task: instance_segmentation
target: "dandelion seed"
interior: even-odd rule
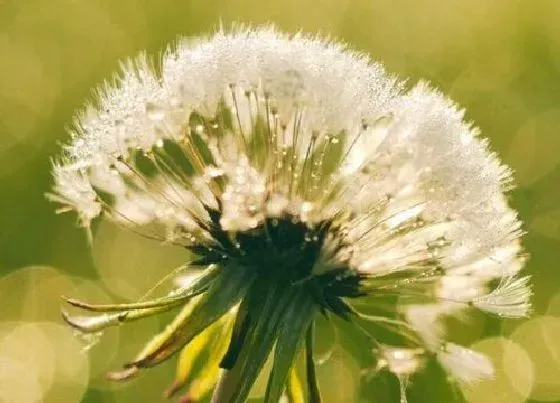
[[[523,266],[520,224],[504,195],[512,187],[510,174],[452,102],[423,82],[408,90],[380,65],[338,43],[302,34],[286,35],[267,27],[222,31],[196,41],[182,40],[166,51],[156,73],[145,56],[125,63],[115,82],[101,88],[96,105],[87,107],[76,119],[71,142],[53,166],[55,184],[51,199],[78,213],[80,224],[87,228],[99,216],[192,252],[188,265],[199,270],[197,276],[179,278],[180,287],[165,296],[130,304],[96,305],[69,299],[67,303],[91,312],[92,316],[64,316],[71,325],[86,333],[176,309],[176,318],[118,373],[111,373],[112,379],[125,379],[180,353],[178,376],[167,394],[186,388],[186,399],[200,399],[213,390],[213,402],[243,402],[269,355],[273,354],[265,401],[276,402],[283,396],[305,396],[294,362],[301,349],[305,350],[308,401],[320,400],[320,385],[315,378],[313,347],[315,318],[321,315],[343,317],[366,333],[378,363],[400,379],[402,401],[406,401],[405,387],[426,360],[434,359],[457,380],[470,382],[492,374],[491,363],[481,354],[447,341],[443,318],[466,313],[474,308],[504,316],[526,316],[530,293],[527,277],[515,277]],[[367,316],[358,308],[383,302],[384,308],[391,304],[387,316]],[[198,375],[189,373],[204,347],[211,351]],[[366,320],[372,330],[360,326]],[[396,307],[393,296],[401,297]]]
[[[448,370],[451,375],[459,380],[467,382],[471,382],[486,378],[491,378],[494,373],[493,366],[490,360],[484,355],[480,353],[452,343],[446,343],[438,354],[438,357],[444,368]]]
[[[530,309],[530,304],[527,297],[532,294],[529,283],[530,277],[523,277],[515,278],[505,277],[495,289],[488,294],[474,298],[472,302],[474,306],[482,310],[502,316],[516,318],[525,317],[529,315]]]

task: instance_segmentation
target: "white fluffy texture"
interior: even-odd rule
[[[65,166],[55,163],[53,168],[55,185],[53,189],[54,193],[48,195],[49,199],[60,203],[64,206],[61,211],[68,209],[73,209],[78,212],[80,221],[84,226],[88,226],[90,222],[102,212],[102,206],[97,202],[95,193],[87,176],[83,170],[72,166]]]
[[[447,314],[452,314],[463,308],[457,304],[443,301],[438,303],[426,304],[415,304],[406,306],[404,314],[406,319],[421,336],[423,342],[428,350],[435,351],[440,347],[442,338],[445,330],[442,323],[440,321],[440,317]]]
[[[437,291],[438,296],[444,300],[458,302],[458,303],[471,301],[485,292],[484,282],[479,278],[474,276],[458,275],[450,274],[440,279]]]
[[[494,374],[493,364],[485,355],[470,349],[451,343],[447,343],[437,355],[440,362],[445,369],[453,376],[460,381],[468,383],[477,381],[486,378],[492,378]]]
[[[223,203],[222,216],[220,223],[222,228],[228,231],[242,231],[255,228],[264,218],[265,209],[262,207],[265,202],[266,190],[266,184],[260,174],[254,168],[250,167],[247,160],[243,159],[232,171],[229,176],[230,180],[221,198]]]
[[[218,32],[207,38],[181,41],[163,56],[160,76],[156,76],[145,57],[124,64],[122,73],[99,91],[98,106],[90,106],[78,116],[66,154],[54,167],[56,200],[77,211],[85,227],[102,212],[131,226],[160,223],[165,229],[164,239],[186,243],[204,240],[204,231],[196,224],[208,220],[201,203],[213,206],[223,203],[222,228],[228,231],[241,231],[256,227],[266,216],[278,216],[285,212],[298,215],[304,222],[337,219],[322,256],[321,271],[338,260],[376,279],[399,272],[412,273],[403,288],[393,287],[405,297],[411,283],[432,299],[403,306],[403,314],[425,343],[424,348],[437,352],[443,341],[442,315],[456,314],[473,304],[484,310],[508,316],[524,316],[528,310],[527,280],[513,277],[523,268],[520,244],[521,226],[503,194],[512,186],[509,169],[503,166],[453,103],[423,82],[408,90],[367,57],[348,50],[342,45],[302,34],[284,35],[271,28]],[[153,159],[168,138],[177,143],[195,170],[190,177],[165,160],[158,160],[157,173],[150,178],[131,169],[134,149]],[[461,379],[474,379],[489,372],[486,359],[450,344],[446,351],[437,353],[444,366]],[[486,293],[487,281],[504,277],[512,278],[494,292]],[[106,207],[96,195],[97,188],[115,198],[113,207]],[[211,154],[210,160],[197,148],[195,136],[202,138]],[[231,113],[232,128],[219,120],[220,107]],[[325,172],[332,155],[338,155],[338,166]],[[203,117],[204,123],[192,123],[195,113]],[[254,130],[259,121],[265,128]]]
[[[498,287],[488,294],[477,297],[473,299],[473,305],[482,310],[502,316],[507,317],[525,317],[529,315],[531,307],[528,301],[531,294],[532,294],[529,282],[531,277],[522,277],[518,278],[510,277],[506,277],[498,286]]]
[[[382,368],[386,367],[389,371],[396,375],[402,376],[403,375],[410,375],[418,371],[422,367],[424,360],[424,350],[420,349],[410,349],[391,347],[383,347],[381,351],[381,357],[378,363],[378,367]]]

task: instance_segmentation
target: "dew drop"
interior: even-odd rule
[[[216,178],[224,175],[225,173],[223,169],[216,167],[211,166],[213,167],[208,167],[205,172],[205,176],[209,179]]]

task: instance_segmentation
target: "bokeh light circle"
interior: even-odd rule
[[[532,362],[534,370],[534,384],[530,396],[532,399],[544,401],[560,401],[560,365],[556,355],[560,352],[560,318],[549,316],[542,316],[531,320],[520,325],[511,335],[511,339],[520,345],[528,354]],[[516,369],[513,365],[511,370]]]
[[[560,136],[558,136],[558,128],[560,124],[560,109],[554,108],[530,117],[519,129],[512,138],[506,159],[515,169],[515,177],[517,186],[529,186],[549,173],[560,163],[560,154],[556,151],[560,146]]]
[[[12,328],[11,332],[5,332],[0,340],[0,401],[13,402],[73,403],[80,400],[87,388],[89,375],[88,360],[82,346],[68,327],[47,322],[11,322]]]
[[[29,371],[29,369],[24,363],[0,357],[0,402],[7,402],[30,403],[36,403],[41,402],[42,394],[41,386],[34,373]]]
[[[100,278],[108,289],[120,298],[131,300],[137,300],[143,297],[146,292],[181,265],[187,261],[188,255],[185,249],[177,246],[163,245],[157,241],[142,236],[119,227],[103,220],[97,232],[93,244],[93,253]]]
[[[471,403],[523,403],[530,394],[533,383],[533,372],[531,360],[525,350],[520,346],[510,340],[500,337],[491,337],[475,343],[472,347],[475,350],[487,355],[492,361],[494,365],[494,377],[491,379],[483,380],[467,385],[462,385],[463,391],[468,402]]]
[[[48,266],[28,266],[12,272],[0,278],[0,294],[2,298],[2,304],[0,304],[0,316],[4,321],[39,320],[60,320],[60,297],[64,290],[71,289],[74,285],[67,275],[56,269]]]

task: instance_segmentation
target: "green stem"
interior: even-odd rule
[[[321,403],[322,401],[317,380],[315,369],[315,362],[313,357],[314,331],[314,324],[312,322],[307,331],[306,338],[306,369],[309,403]]]

